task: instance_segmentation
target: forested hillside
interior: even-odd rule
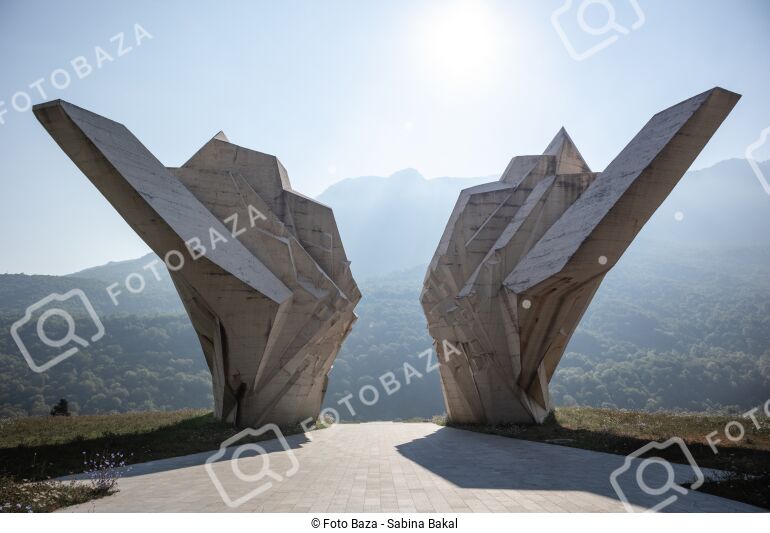
[[[186,315],[110,316],[102,319],[105,330],[105,336],[47,371],[39,374],[31,371],[8,333],[11,323],[19,317],[0,314],[0,416],[46,415],[59,398],[68,398],[70,411],[85,413],[99,413],[191,407],[210,408],[212,404],[210,377],[197,339]],[[88,318],[80,317],[77,321],[78,328],[88,327]],[[41,346],[39,342],[29,345],[30,353],[37,353]]]
[[[628,254],[607,277],[572,340],[550,386],[556,404],[642,409],[721,410],[746,409],[766,401],[770,388],[770,252],[766,249],[738,249],[709,252],[644,244]],[[145,314],[103,316],[105,336],[68,360],[39,375],[28,368],[7,330],[21,313],[2,312],[0,328],[0,415],[45,414],[60,397],[69,399],[74,410],[84,413],[211,406],[209,375],[197,340],[185,314],[154,315],[153,304]],[[431,347],[418,297],[425,267],[419,267],[360,283],[365,297],[357,309],[360,317],[332,369],[325,405],[336,408],[343,417],[365,420],[428,416],[444,412],[437,372],[426,372],[427,360],[419,355]],[[365,384],[377,388],[380,397],[376,405],[364,406],[357,394]],[[402,387],[389,396],[378,378],[391,370]],[[2,288],[19,280],[0,275],[0,296],[9,294]],[[68,288],[72,279],[48,277],[47,291],[59,281]],[[338,401],[350,393],[355,417]],[[422,376],[404,377],[405,361]],[[78,326],[88,327],[87,317],[80,317]]]

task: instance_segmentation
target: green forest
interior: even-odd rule
[[[747,409],[765,402],[770,394],[770,252],[765,248],[724,249],[718,252],[655,245],[634,247],[608,275],[580,324],[550,385],[554,404],[634,409],[727,412]],[[0,276],[0,416],[47,415],[60,398],[66,398],[73,413],[102,413],[157,409],[210,408],[212,404],[210,378],[197,338],[171,287],[163,280],[115,308],[104,294],[104,274],[91,278],[9,275]],[[427,417],[444,412],[437,371],[427,373],[424,352],[432,346],[418,298],[425,266],[359,282],[364,297],[357,309],[359,318],[332,368],[325,405],[337,409],[344,419],[370,420]],[[54,290],[64,291],[80,286],[88,295],[104,324],[105,336],[41,375],[30,370],[9,333],[10,325],[22,316],[29,302]],[[378,403],[365,406],[357,396],[360,388],[368,384],[380,391]],[[402,387],[388,396],[378,377],[391,371]],[[33,354],[44,348],[32,335],[25,340]],[[88,331],[89,317],[81,315],[77,321],[77,331]],[[354,415],[338,402],[349,394]],[[418,374],[404,375],[404,363],[408,363]]]

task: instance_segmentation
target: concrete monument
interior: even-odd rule
[[[615,264],[656,209],[662,203],[741,97],[717,87],[656,114],[602,173],[592,172],[563,128],[540,156],[514,156],[499,181],[465,189],[460,195],[426,274],[421,301],[439,357],[441,381],[449,419],[459,423],[541,423],[551,408],[548,386],[569,340],[604,276]]]
[[[352,275],[331,209],[292,190],[287,173],[276,157],[231,144],[222,132],[215,136],[179,168],[165,168],[125,126],[58,99],[34,107],[35,115],[55,141],[156,254],[164,260],[198,336],[212,375],[216,417],[240,426],[258,426],[268,422],[287,426],[318,415],[327,384],[327,374],[341,345],[356,319],[353,309],[361,297]]]

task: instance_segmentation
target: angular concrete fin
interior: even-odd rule
[[[173,250],[184,254],[185,243],[198,241],[208,243],[213,229],[223,236],[230,234],[228,229],[169,171],[142,144],[124,125],[60,100],[34,106],[33,113],[61,148],[150,247],[161,257]],[[278,303],[285,301],[293,293],[236,239],[231,239],[224,243],[206,247],[205,258],[258,292]],[[187,256],[186,264],[193,264]]]
[[[564,127],[562,127],[557,133],[542,155],[549,155],[557,157],[557,165],[556,172],[559,174],[577,174],[591,171],[587,164]]]
[[[639,231],[672,190],[738,101],[741,95],[719,88],[714,88],[656,114],[553,226],[546,233],[504,282],[509,289],[520,294],[543,283],[542,290],[559,283],[573,283],[602,273],[614,265]]]
[[[197,334],[211,374],[215,417],[238,426],[259,427],[266,423],[289,427],[318,416],[327,385],[329,369],[355,319],[353,310],[361,296],[350,270],[331,209],[288,189],[288,174],[276,157],[233,145],[221,131],[206,143],[185,167],[166,169],[124,126],[61,101],[35,107],[35,115],[65,152],[156,254],[168,262],[170,275]],[[291,220],[296,236],[283,220]]]
[[[448,417],[456,423],[493,424],[543,422],[553,404],[547,387],[576,328],[603,279],[689,167],[738,100],[738,95],[716,87],[655,115],[602,174],[590,172],[565,129],[560,130],[543,155],[514,157],[500,181],[475,187],[474,193],[461,193],[428,270],[420,299],[433,340],[462,346],[463,353],[439,364]],[[468,408],[468,396],[480,397],[478,413]]]
[[[200,161],[209,150],[211,148],[221,142],[231,144],[228,138],[222,130],[221,130],[206,142],[181,166],[186,167],[194,166],[196,161]]]
[[[508,184],[513,187],[517,187],[523,183],[525,179],[531,176],[536,180],[549,175],[553,175],[556,171],[556,157],[545,155],[530,155],[528,156],[516,156],[512,158],[502,175],[500,181]]]
[[[276,156],[236,145],[227,141],[225,135],[220,132],[206,143],[187,161],[181,166],[185,168],[195,168],[223,172],[236,172],[242,174],[254,189],[260,191],[265,199],[271,203],[280,197],[282,190],[291,190],[291,186],[287,172]],[[265,190],[265,185],[270,190]]]

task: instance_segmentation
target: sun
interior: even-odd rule
[[[418,27],[418,40],[417,53],[422,67],[430,76],[457,83],[463,81],[478,82],[488,77],[493,70],[500,53],[501,33],[495,14],[484,0],[457,0],[452,2],[445,2],[424,14]]]

